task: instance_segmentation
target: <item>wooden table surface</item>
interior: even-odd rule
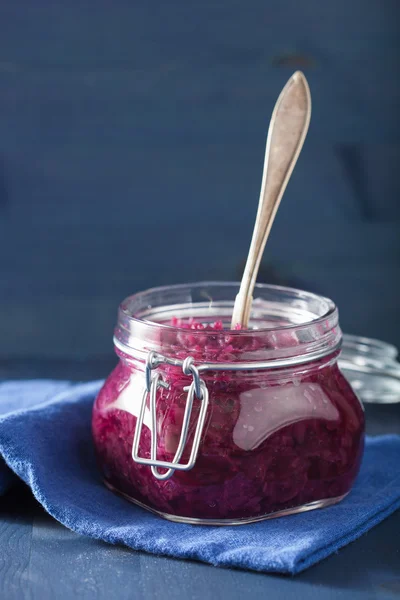
[[[392,600],[400,595],[400,510],[361,538],[303,573],[294,577],[254,573],[237,570],[217,568],[197,562],[177,560],[145,554],[122,547],[116,547],[77,535],[52,519],[33,498],[28,488],[21,486],[0,499],[0,598],[6,600],[61,600],[78,599],[193,600],[215,599],[288,600],[302,598],[321,600],[376,600]],[[400,434],[400,404],[394,405],[366,405],[367,431],[372,435],[392,432]],[[75,366],[71,363],[58,370],[59,377],[87,381],[98,374],[90,362]],[[54,370],[54,365],[37,361],[29,366],[14,366],[12,375],[44,377]],[[0,378],[6,375],[4,366]]]
[[[202,600],[215,599],[284,600],[310,599],[321,600],[393,600],[400,595],[400,512],[392,516],[363,537],[307,571],[294,577],[262,574],[213,567],[200,563],[176,560],[139,553],[122,547],[110,546],[75,534],[48,517],[32,499],[25,489],[14,492],[0,502],[0,597],[4,600],[67,600],[74,598],[82,599],[155,600]]]

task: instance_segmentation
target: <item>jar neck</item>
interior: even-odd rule
[[[221,283],[200,283],[196,284],[158,288],[137,294],[126,299],[120,306],[114,340],[117,352],[144,362],[151,351],[160,354],[168,359],[182,361],[191,355],[199,368],[208,369],[210,364],[217,369],[245,362],[243,368],[281,368],[292,365],[309,363],[334,354],[339,349],[342,336],[338,321],[338,311],[330,300],[307,292],[270,285],[256,285],[249,330],[232,330],[223,328],[228,327],[239,284]],[[220,328],[215,329],[215,322],[221,323]]]

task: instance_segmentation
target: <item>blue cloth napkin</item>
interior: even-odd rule
[[[368,439],[361,472],[353,490],[345,500],[333,507],[245,526],[214,528],[171,523],[140,509],[107,490],[102,483],[95,462],[91,439],[91,407],[102,382],[79,384],[50,381],[24,381],[0,383],[0,454],[5,462],[0,465],[0,489],[4,492],[12,484],[14,473],[30,486],[36,498],[55,519],[76,532],[114,544],[124,544],[134,549],[181,558],[196,559],[215,565],[269,572],[297,573],[311,566],[360,536],[400,507],[400,436],[385,436]]]

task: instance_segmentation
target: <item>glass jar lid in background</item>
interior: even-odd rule
[[[361,400],[366,403],[376,403],[383,404],[400,402],[400,364],[397,360],[398,351],[395,346],[378,340],[344,334],[343,339],[342,350],[339,360],[339,366]]]

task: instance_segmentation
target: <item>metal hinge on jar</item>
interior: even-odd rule
[[[290,357],[263,361],[224,363],[203,363],[196,367],[191,356],[183,360],[175,359],[153,352],[148,353],[146,364],[146,381],[139,415],[136,426],[132,451],[133,460],[137,463],[150,466],[154,477],[160,480],[165,480],[170,478],[176,470],[188,471],[195,465],[209,401],[209,393],[205,383],[200,377],[200,373],[208,371],[246,371],[275,370],[280,368],[309,363],[330,355],[340,349],[341,342],[340,338],[333,346],[309,352],[301,356]],[[163,380],[160,373],[151,374],[162,364],[166,364],[182,368],[184,375],[193,377],[191,385],[183,388],[187,395],[185,410],[180,439],[176,453],[172,462],[156,460],[157,441],[156,420],[156,395],[159,388],[169,388],[168,383]],[[201,402],[200,412],[195,432],[191,453],[188,462],[183,464],[179,462],[185,448],[194,397],[195,395]],[[148,394],[150,398],[151,459],[139,457],[138,452]],[[114,339],[115,344],[124,352],[129,354],[129,349]],[[160,467],[168,470],[163,474],[159,472]]]
[[[146,363],[146,384],[142,398],[140,410],[136,425],[132,451],[132,458],[136,463],[150,466],[153,476],[159,480],[165,480],[170,478],[176,470],[186,471],[192,469],[195,464],[199,448],[200,441],[204,426],[209,400],[209,394],[205,382],[200,378],[198,370],[193,363],[193,357],[188,357],[183,361],[173,361],[162,355],[149,352]],[[190,385],[183,388],[187,395],[181,434],[177,450],[172,462],[156,460],[157,445],[156,402],[156,395],[159,388],[169,389],[169,384],[163,380],[160,373],[151,373],[162,364],[172,364],[182,367],[183,374],[193,379]],[[200,411],[194,435],[192,447],[188,463],[179,463],[185,448],[193,404],[195,396],[201,401]],[[138,456],[139,447],[148,395],[150,399],[150,421],[151,443],[150,459]],[[160,473],[159,468],[167,469],[166,473]]]

